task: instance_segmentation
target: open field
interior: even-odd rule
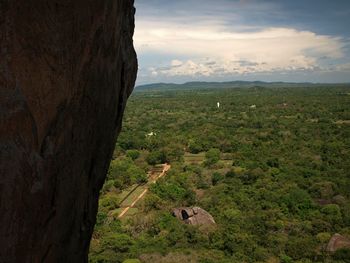
[[[205,158],[205,154],[204,152],[196,154],[192,154],[187,152],[184,155],[184,162],[187,164],[201,164],[203,163]]]

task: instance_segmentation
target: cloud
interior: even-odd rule
[[[179,60],[176,59],[171,61],[171,66],[174,67],[179,67],[183,65],[183,62]]]
[[[135,45],[139,54],[153,52],[174,57],[168,63],[167,68],[152,67],[152,75],[162,74],[172,76],[182,75],[195,76],[206,76],[222,74],[247,74],[251,73],[311,70],[319,68],[318,60],[331,59],[337,59],[342,57],[344,44],[341,38],[324,35],[318,35],[309,31],[299,31],[292,28],[270,27],[251,32],[235,32],[230,27],[219,24],[204,25],[196,24],[163,23],[145,21],[139,23],[135,36]],[[187,58],[181,60],[177,57]]]
[[[297,78],[297,74],[303,79],[313,73],[315,77],[324,72],[328,73],[348,70],[348,66],[350,50],[349,40],[343,33],[343,37],[332,35],[332,31],[322,30],[324,27],[314,19],[316,14],[309,11],[300,14],[300,10],[289,11],[294,5],[285,6],[281,2],[275,1],[237,0],[200,1],[196,0],[163,1],[159,0],[137,0],[138,7],[134,40],[140,63],[138,82],[177,81],[200,79],[210,80],[240,78],[263,78],[268,75],[278,78],[283,74]],[[340,75],[333,75],[333,81],[338,81]],[[344,73],[341,79],[348,79]],[[312,8],[312,4],[305,7]],[[305,19],[306,15],[311,21]],[[294,15],[299,15],[298,20]]]

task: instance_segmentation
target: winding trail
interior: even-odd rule
[[[154,183],[159,179],[164,176],[171,167],[171,165],[166,163],[164,164],[163,165],[163,169],[161,173],[152,180],[146,184],[146,188],[132,203],[132,204],[124,208],[124,209],[118,216],[118,218],[122,218],[128,211],[129,209],[134,207],[139,200],[143,198],[146,193],[148,192],[149,188],[150,185]]]

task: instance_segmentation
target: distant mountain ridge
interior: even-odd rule
[[[350,85],[345,83],[337,83],[333,84],[329,83],[318,83],[304,82],[300,83],[294,82],[275,82],[253,81],[240,81],[218,82],[204,82],[198,81],[196,82],[187,82],[183,84],[167,83],[157,83],[142,85],[136,87],[135,91],[144,91],[148,90],[152,91],[161,90],[183,90],[187,89],[191,90],[196,89],[219,88],[239,88],[262,87],[294,87],[309,86],[313,86],[342,85],[340,86],[346,85]]]

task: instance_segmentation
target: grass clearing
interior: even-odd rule
[[[184,160],[186,164],[202,164],[204,162],[205,158],[205,153],[203,152],[196,154],[194,154],[186,152],[184,155]]]

